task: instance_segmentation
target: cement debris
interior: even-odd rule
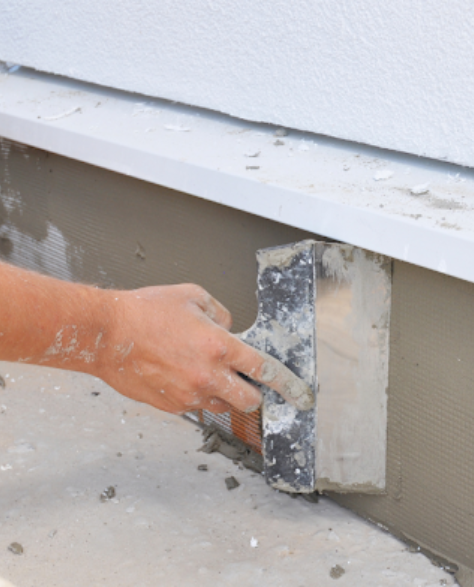
[[[229,491],[234,489],[240,486],[240,484],[237,479],[233,476],[232,476],[225,478],[225,483],[227,488]]]
[[[16,555],[20,555],[23,554],[24,550],[22,545],[20,543],[16,542],[12,542],[8,547],[8,550],[14,554]]]
[[[112,499],[116,496],[116,491],[114,487],[112,486],[108,486],[100,495],[100,499],[103,503]]]
[[[258,473],[261,473],[263,469],[263,460],[262,456],[253,451],[241,441],[219,429],[216,425],[213,424],[203,430],[204,445],[197,450],[209,454],[217,452],[234,461],[241,463],[246,468]]]
[[[334,566],[333,566],[330,571],[330,577],[334,579],[338,579],[343,576],[346,572],[344,568],[338,564]]]

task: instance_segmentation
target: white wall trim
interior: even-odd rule
[[[241,121],[228,116],[48,75],[21,69],[12,74],[0,74],[0,136],[216,202],[460,278],[474,282],[474,172],[463,168],[291,130],[288,136],[276,137],[274,127]],[[421,186],[427,186],[428,192],[416,195]]]

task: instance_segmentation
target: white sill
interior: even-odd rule
[[[274,136],[275,128],[234,119],[228,116],[26,70],[21,69],[13,74],[0,74],[0,136],[212,201],[466,280],[474,282],[474,170],[294,131],[283,137]],[[413,196],[410,189],[429,183],[429,193]],[[377,181],[373,178],[387,170],[394,172],[390,178]],[[277,138],[285,144],[275,147]],[[257,157],[246,156],[260,152]]]

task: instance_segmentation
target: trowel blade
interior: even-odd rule
[[[258,315],[255,324],[240,336],[247,343],[277,358],[309,385],[315,395],[317,387],[316,366],[315,302],[316,296],[315,241],[304,241],[296,244],[260,250],[257,254],[258,268]],[[264,458],[264,470],[267,483],[277,489],[288,492],[309,493],[316,489],[316,407],[307,411],[299,411],[268,387],[262,386],[264,398],[262,408],[262,443]]]

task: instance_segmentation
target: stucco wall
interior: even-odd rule
[[[268,122],[467,165],[474,166],[474,85],[471,81],[474,67],[474,40],[472,34],[474,5],[466,0],[447,2],[440,0],[401,0],[391,3],[368,0],[333,2],[329,0],[262,0],[257,3],[251,0],[200,0],[148,2],[144,0],[101,0],[17,0],[0,3],[0,59],[80,79],[213,109],[247,119]]]

